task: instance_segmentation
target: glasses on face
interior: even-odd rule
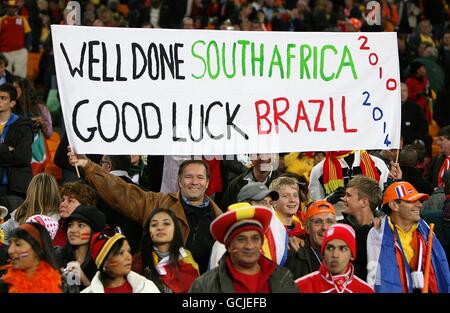
[[[323,226],[325,222],[327,226],[330,226],[336,224],[336,220],[331,218],[325,219],[326,220],[319,218],[312,218],[311,221],[312,225],[317,226]]]

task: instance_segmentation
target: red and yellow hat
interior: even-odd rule
[[[92,258],[99,270],[101,268],[109,253],[116,242],[123,238],[126,239],[124,235],[120,233],[116,233],[111,229],[106,229],[101,232],[96,233],[92,236],[90,244],[91,254]]]
[[[398,199],[410,202],[413,202],[417,200],[424,201],[429,199],[429,195],[423,193],[419,193],[409,182],[403,181],[401,182],[395,182],[388,186],[385,190],[383,198],[383,205],[388,203],[389,201],[398,200]]]
[[[238,234],[244,231],[251,230],[255,230],[259,232],[262,238],[269,227],[272,216],[272,212],[271,209],[261,206],[253,206],[245,202],[241,202],[228,207],[228,211],[215,219],[211,224],[210,231],[215,239],[226,246]]]

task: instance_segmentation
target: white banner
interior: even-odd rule
[[[52,34],[58,84],[65,124],[70,143],[78,153],[123,154],[217,155],[225,154],[398,148],[400,141],[400,85],[396,33],[345,33],[259,32],[109,28],[52,25]]]

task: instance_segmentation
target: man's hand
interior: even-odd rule
[[[88,161],[88,160],[85,155],[78,155],[73,152],[71,147],[69,145],[68,148],[68,152],[67,154],[69,163],[73,166],[77,166],[83,168],[87,165]]]
[[[401,180],[402,178],[402,171],[400,167],[399,163],[394,163],[396,162],[391,161],[391,167],[389,175],[390,178],[397,180]]]
[[[381,224],[381,218],[379,217],[375,217],[373,220],[373,227],[378,230],[379,228],[380,230]]]
[[[294,236],[295,237],[290,237],[288,240],[288,246],[290,250],[297,251],[300,247],[304,247],[305,243],[304,240],[298,237]]]

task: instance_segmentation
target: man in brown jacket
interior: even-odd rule
[[[209,168],[202,160],[187,160],[180,165],[178,175],[179,193],[171,193],[145,192],[135,185],[126,183],[121,179],[110,174],[91,161],[74,153],[69,147],[68,157],[71,165],[83,168],[85,180],[96,189],[99,196],[112,208],[131,219],[143,225],[151,212],[156,208],[169,208],[174,211],[180,223],[185,247],[190,250],[202,273],[206,271],[209,257],[214,240],[210,232],[210,223],[223,212],[214,202],[205,195],[209,182]]]

